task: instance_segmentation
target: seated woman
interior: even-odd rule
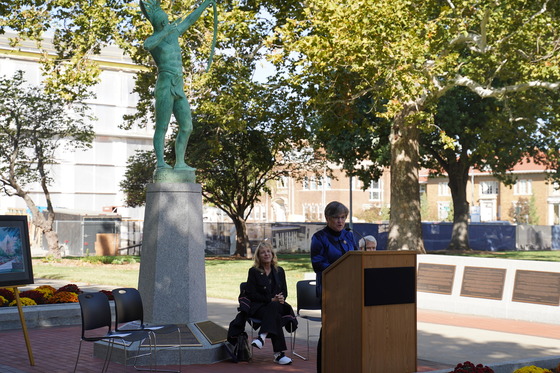
[[[251,302],[249,316],[257,318],[262,320],[258,338],[253,340],[252,345],[257,348],[261,349],[264,345],[267,337],[271,339],[274,353],[274,362],[282,365],[291,364],[292,360],[283,353],[287,349],[282,327],[282,316],[291,311],[291,307],[285,301],[288,295],[285,273],[282,267],[277,266],[277,259],[270,243],[264,242],[257,249],[254,256],[254,265],[249,269],[248,274],[246,290],[246,296]]]

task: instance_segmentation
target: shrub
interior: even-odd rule
[[[46,300],[44,295],[42,292],[35,290],[28,290],[20,293],[20,297],[24,297],[34,300],[37,305],[42,304],[44,304]]]
[[[100,292],[104,293],[107,297],[110,300],[114,300],[114,297],[111,291],[104,290],[100,290]]]
[[[25,297],[20,297],[20,301],[23,307],[24,306],[28,306],[37,305],[35,301],[32,299]],[[9,306],[17,306],[17,303],[15,299],[14,301],[10,302]]]
[[[48,303],[52,304],[59,303],[77,303],[78,301],[78,297],[76,293],[67,291],[58,291],[49,299]]]
[[[68,284],[60,288],[56,291],[56,293],[63,292],[69,292],[77,294],[83,293],[82,292],[76,284]]]
[[[537,367],[533,365],[531,366],[526,366],[521,368],[514,371],[514,373],[552,373],[552,371],[547,369]]]
[[[1,296],[7,300],[9,302],[11,302],[15,300],[15,295],[11,289],[5,288],[0,288],[0,296]]]
[[[56,289],[53,287],[49,285],[43,285],[38,287],[34,290],[41,292],[44,296],[46,301],[47,300],[56,292]]]
[[[62,303],[78,303],[78,294],[84,292],[75,284],[68,284],[57,289],[49,285],[42,285],[32,290],[28,290],[20,292],[20,298],[23,305],[36,305]],[[16,306],[15,295],[10,288],[0,288],[0,307],[9,306]],[[114,300],[112,292],[107,290],[99,290],[107,296],[109,300]]]
[[[449,372],[452,373],[495,373],[492,369],[487,366],[483,366],[482,364],[475,365],[469,361],[466,361],[466,362],[458,364],[453,371]]]

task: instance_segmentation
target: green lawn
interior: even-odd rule
[[[138,269],[127,269],[121,265],[107,264],[100,264],[96,266],[85,266],[79,258],[74,258],[69,265],[62,265],[55,262],[49,263],[35,262],[33,266],[34,277],[66,280],[68,283],[79,282],[93,284],[132,287],[138,287]],[[236,260],[228,258],[207,258],[205,262],[206,272],[207,296],[215,298],[228,299],[237,299],[239,292],[239,283],[246,281],[248,269],[253,265],[253,260]],[[295,283],[304,278],[304,272],[313,272],[308,255],[280,255],[279,264],[285,269],[287,277],[289,302],[295,304]],[[96,261],[89,256],[85,261],[90,262]]]
[[[126,266],[115,264],[101,264],[94,266],[87,266],[82,262],[96,262],[95,258],[89,257],[84,259],[72,258],[68,265],[62,265],[55,263],[34,263],[33,269],[35,278],[48,278],[65,280],[69,283],[79,282],[93,284],[132,287],[138,287],[138,269],[130,269]],[[207,296],[215,298],[228,299],[237,299],[240,283],[246,280],[247,272],[252,265],[252,260],[237,259],[218,257],[208,257],[205,262],[207,290]],[[304,278],[304,273],[313,272],[308,255],[287,255],[279,254],[279,264],[285,269],[288,283],[289,301],[292,305],[296,305],[295,296],[295,288],[296,282]],[[560,261],[560,251],[518,251],[514,252],[482,252],[460,253],[448,253],[438,252],[437,254],[457,255],[525,260]],[[112,263],[110,259],[102,258],[101,262]],[[134,260],[139,261],[138,257]]]
[[[65,280],[69,283],[81,282],[82,283],[128,287],[137,287],[138,283],[138,269],[124,269],[120,266],[116,265],[102,265],[94,267],[74,266],[58,266],[48,263],[33,264],[33,273],[35,278],[41,278],[61,280]]]

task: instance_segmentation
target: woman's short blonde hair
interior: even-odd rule
[[[260,250],[264,249],[266,248],[271,250],[272,254],[272,259],[271,264],[275,269],[277,266],[277,257],[275,251],[272,246],[272,244],[267,240],[269,239],[266,239],[263,241],[258,245],[254,255],[254,262],[253,267],[259,269],[263,268],[261,266],[259,255]]]

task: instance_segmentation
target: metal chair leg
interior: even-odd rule
[[[76,360],[75,367],[73,372],[76,373],[77,368],[78,364],[81,351],[82,341],[83,340],[80,340],[78,354]]]
[[[305,357],[301,355],[295,351],[295,339],[297,330],[295,331],[294,332],[294,337],[292,340],[292,354],[300,358],[305,361],[306,361],[309,359],[309,320],[307,320],[307,355],[308,357]]]

